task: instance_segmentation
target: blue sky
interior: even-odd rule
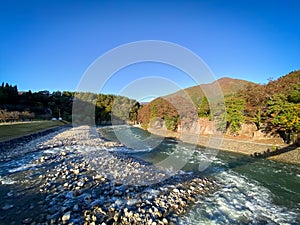
[[[228,77],[244,79],[259,83],[266,83],[269,77],[277,78],[293,70],[300,69],[300,21],[299,17],[300,1],[243,0],[171,1],[34,1],[16,1],[12,0],[0,3],[0,81],[18,85],[19,90],[75,90],[82,76],[90,64],[100,56],[111,49],[126,43],[141,40],[162,40],[176,43],[191,50],[205,61],[217,78]],[[106,93],[118,93],[125,85],[142,76],[162,76],[179,84],[182,89],[195,84],[183,73],[167,66],[149,64],[133,65],[115,74],[102,91]],[[155,94],[159,95],[167,91],[162,89]]]

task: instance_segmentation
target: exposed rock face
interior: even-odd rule
[[[168,131],[165,125],[165,123],[162,119],[158,119],[150,123],[148,130],[152,133],[163,136],[167,136],[179,138],[181,133],[193,134],[198,135],[221,135],[221,132],[216,129],[214,122],[209,120],[209,118],[199,118],[197,122],[192,122],[179,124],[178,128],[176,132]],[[254,124],[243,124],[240,131],[236,134],[244,140],[253,141],[260,141],[267,140],[272,141],[272,143],[277,145],[284,144],[283,139],[277,135],[277,136],[272,135],[266,133],[261,130],[257,130],[256,125]],[[230,138],[230,136],[237,137],[230,134],[226,134],[227,137]]]
[[[241,130],[239,131],[239,135],[241,135],[248,138],[254,138],[254,135],[256,131],[257,133],[257,129],[255,124],[244,124],[241,126]],[[262,133],[261,131],[258,132]],[[265,137],[264,135],[263,137]]]

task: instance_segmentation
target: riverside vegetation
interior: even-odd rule
[[[120,114],[116,115],[121,120],[126,120],[136,122],[138,108],[139,110],[140,104],[136,101],[126,97],[106,94],[83,93],[64,91],[56,91],[51,93],[47,90],[35,92],[28,91],[26,92],[19,92],[17,86],[2,83],[0,87],[0,122],[24,121],[39,120],[48,120],[54,117],[57,118],[61,117],[63,120],[71,122],[72,120],[72,105],[75,98],[79,102],[93,102],[95,106],[95,120],[96,124],[109,124],[111,119],[111,114],[112,108],[115,102],[119,102],[120,105],[125,105],[130,106],[131,110],[129,117]]]
[[[49,91],[41,91],[33,93],[31,91],[23,92],[19,92],[16,86],[2,83],[0,87],[0,122],[15,121],[23,121],[56,118],[60,117],[64,120],[68,121],[72,121],[72,104],[75,97],[78,102],[82,102],[84,107],[86,107],[86,102],[91,102],[92,107],[95,111],[95,123],[99,125],[107,124],[111,124],[111,117],[117,118],[120,123],[138,123],[147,128],[153,119],[159,118],[167,129],[176,132],[182,127],[184,123],[195,122],[188,119],[194,120],[193,112],[189,111],[189,107],[182,96],[183,93],[187,93],[192,100],[193,104],[198,114],[198,118],[209,121],[214,117],[224,118],[224,123],[217,125],[218,131],[226,134],[235,136],[240,134],[241,127],[245,124],[250,124],[255,125],[257,131],[261,132],[263,136],[274,137],[279,136],[287,143],[295,143],[299,142],[300,123],[300,71],[294,71],[276,80],[270,80],[267,84],[263,85],[252,83],[247,81],[228,78],[223,78],[216,81],[220,86],[224,95],[226,108],[218,112],[210,112],[210,104],[208,100],[205,96],[203,90],[211,92],[212,84],[202,84],[199,86],[191,87],[168,96],[158,98],[145,105],[141,105],[137,101],[121,96],[87,93],[80,93],[64,91],[62,92],[58,91],[50,93]],[[174,106],[174,102],[186,108],[184,121],[180,116],[178,111]]]
[[[229,135],[238,135],[243,124],[251,124],[255,125],[257,131],[261,131],[264,135],[274,136],[279,136],[287,143],[295,143],[299,142],[300,123],[300,70],[290,73],[276,80],[270,80],[267,84],[262,85],[240,80],[228,78],[223,78],[217,81],[223,91],[226,110],[218,112],[214,115],[210,110],[209,103],[202,90],[211,91],[212,86],[208,84],[192,87],[165,97],[155,99],[138,111],[138,120],[146,129],[154,118],[160,118],[164,123],[167,130],[176,131],[182,126],[182,119],[174,106],[169,102],[176,102],[180,105],[186,105],[185,100],[182,96],[184,91],[192,100],[198,112],[199,118],[205,118],[210,121],[214,117],[224,117],[225,124],[218,124],[218,130]]]

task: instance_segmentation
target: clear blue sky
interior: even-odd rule
[[[230,77],[244,79],[259,83],[266,83],[268,78],[272,77],[277,78],[293,70],[300,69],[300,21],[299,17],[300,7],[300,1],[296,0],[277,1],[273,0],[249,0],[165,1],[63,1],[31,1],[2,1],[0,5],[0,81],[18,85],[19,90],[75,90],[85,70],[94,60],[109,50],[125,43],[142,40],[161,40],[173,42],[188,48],[201,57],[211,69],[217,78],[224,77]],[[121,71],[124,75],[111,80],[104,91],[114,93],[126,85],[129,76],[135,79],[142,75],[164,76],[179,83],[183,88],[194,84],[188,79],[177,79],[179,72],[173,69],[147,64],[125,69]]]

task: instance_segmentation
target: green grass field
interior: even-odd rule
[[[15,123],[9,124],[10,123],[2,124],[0,126],[0,141],[4,141],[20,137],[26,135],[30,134],[47,129],[60,126],[67,124],[67,122],[63,121],[32,121],[30,122],[19,123]]]

